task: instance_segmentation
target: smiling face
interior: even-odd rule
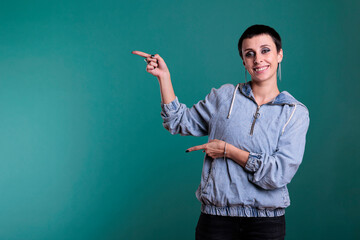
[[[261,82],[268,81],[277,81],[277,71],[278,63],[282,62],[283,54],[282,48],[278,53],[276,46],[273,40],[270,35],[266,34],[262,34],[253,37],[244,39],[242,45],[242,49],[243,63],[245,67],[251,76],[253,81],[257,81]]]

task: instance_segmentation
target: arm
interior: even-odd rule
[[[146,71],[153,75],[154,76],[159,80],[162,103],[167,104],[175,100],[175,95],[171,81],[170,74],[169,70],[165,62],[162,57],[158,54],[152,55],[139,51],[133,51],[132,53],[139,56],[144,57],[147,63]]]
[[[246,166],[249,156],[250,153],[246,151],[240,149],[228,143],[227,142],[226,156],[234,161],[244,168]]]
[[[214,89],[212,89],[211,93],[206,96],[205,100],[199,102],[191,108],[187,108],[186,105],[179,102],[175,95],[171,81],[170,73],[163,59],[158,54],[152,55],[138,51],[134,51],[131,53],[144,57],[148,64],[146,70],[154,76],[156,76],[159,82],[162,102],[161,104],[162,110],[161,115],[164,121],[163,124],[166,129],[170,131],[171,134],[175,134],[199,136],[203,136],[208,134],[208,124],[212,114],[215,112],[221,101],[222,96],[218,96],[224,91]]]
[[[224,85],[218,89],[213,88],[209,94],[204,98],[206,99],[200,101],[189,109],[185,104],[179,103],[178,98],[168,104],[161,104],[162,110],[161,115],[164,121],[163,126],[172,134],[176,134],[198,136],[203,136],[208,135],[209,127],[209,123],[212,116],[218,109],[222,102],[224,98],[228,97],[226,93],[230,85]]]
[[[212,158],[221,158],[225,156],[226,157],[231,159],[240,165],[240,166],[245,167],[246,164],[249,156],[249,152],[240,149],[232,145],[221,140],[216,139],[212,139],[207,143],[189,148],[185,151],[188,152],[200,150],[204,150],[202,151],[207,153],[206,154]]]
[[[175,100],[176,97],[174,92],[170,76],[170,73],[157,77],[159,82],[161,95],[162,103],[167,104]]]
[[[299,111],[286,128],[284,134],[279,138],[278,149],[271,155],[263,153],[255,153],[242,150],[226,142],[226,156],[234,161],[244,168],[248,173],[248,178],[251,182],[264,189],[269,190],[283,187],[291,181],[302,161],[305,147],[305,139],[309,124],[309,116],[307,111]],[[186,152],[196,151],[202,149],[208,155],[213,158],[220,158],[224,156],[225,142],[214,138],[207,143],[189,148]]]
[[[257,153],[250,152],[248,160],[244,169],[248,171],[248,180],[264,189],[269,190],[283,187],[291,181],[302,161],[305,148],[306,135],[309,125],[309,116],[308,111],[303,107],[304,111],[297,111],[282,135],[280,136],[277,149],[273,154]]]

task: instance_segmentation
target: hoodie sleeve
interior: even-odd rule
[[[283,187],[291,181],[302,161],[305,149],[306,135],[309,125],[309,113],[305,107],[301,107],[301,109],[295,111],[294,115],[290,120],[279,139],[277,150],[271,155],[263,153],[258,153],[250,152],[250,154],[245,169],[249,172],[248,179],[255,184],[264,189],[269,190]]]
[[[167,104],[161,104],[162,109],[161,114],[163,121],[163,126],[172,134],[179,134],[184,136],[188,135],[197,136],[203,136],[208,135],[209,127],[209,122],[212,116],[219,108],[221,103],[221,99],[223,98],[227,88],[232,84],[227,84],[217,89],[213,88],[209,94],[204,98],[206,99],[200,101],[196,104],[189,108],[184,104],[179,102],[178,98],[176,96],[175,100]]]

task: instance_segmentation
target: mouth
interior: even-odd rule
[[[265,71],[269,68],[269,65],[266,66],[256,67],[252,69],[257,73],[261,73]]]

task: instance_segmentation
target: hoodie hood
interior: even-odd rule
[[[288,105],[292,107],[294,107],[293,108],[292,112],[288,120],[282,129],[282,134],[283,134],[287,125],[288,125],[294,114],[298,105],[300,105],[306,108],[307,109],[305,105],[295,99],[291,94],[286,91],[282,91],[281,93],[277,95],[275,99],[268,103],[266,104],[275,105]],[[230,107],[227,118],[229,119],[233,108],[234,102],[236,95],[237,89],[239,89],[240,93],[246,97],[250,99],[256,104],[258,104],[256,102],[252,91],[250,82],[246,82],[248,83],[240,83],[236,85],[233,95]]]
[[[286,91],[282,91],[281,93],[277,95],[275,99],[270,103],[267,104],[285,105],[283,104],[291,105],[295,105],[299,104],[303,105],[303,104],[296,100],[291,94]],[[251,82],[246,82],[248,83],[241,83],[237,86],[242,94],[247,97],[254,101],[256,101],[255,100],[251,87]]]

